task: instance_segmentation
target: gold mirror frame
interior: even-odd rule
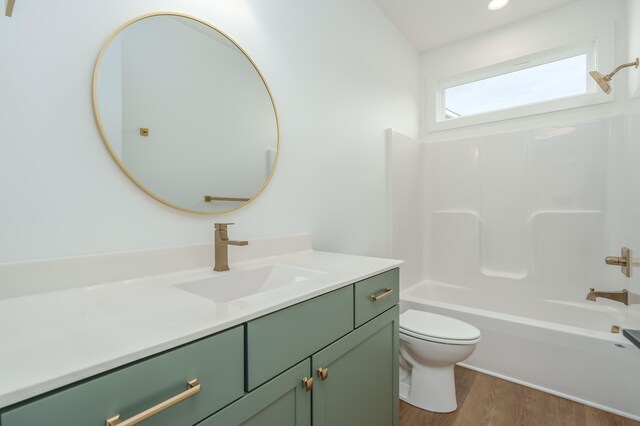
[[[147,194],[158,201],[173,208],[186,212],[205,215],[215,215],[228,213],[239,209],[250,203],[262,193],[272,179],[278,163],[280,152],[280,126],[275,102],[271,91],[263,75],[255,63],[243,48],[227,34],[216,27],[196,17],[176,12],[154,12],[137,17],[120,26],[105,42],[99,54],[94,68],[92,84],[92,91],[93,113],[102,139],[111,156],[128,178]],[[106,133],[100,114],[98,104],[97,84],[100,67],[105,54],[114,39],[126,28],[140,21],[155,16],[175,16],[190,19],[200,23],[212,29],[224,37],[243,53],[258,74],[269,96],[273,109],[277,134],[276,155],[269,175],[264,183],[253,196],[241,204],[232,208],[220,211],[210,212],[189,209],[175,204],[161,197],[149,189],[132,174],[112,146]]]

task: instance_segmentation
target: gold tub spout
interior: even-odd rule
[[[601,291],[597,291],[593,288],[590,288],[590,290],[586,297],[586,299],[591,301],[595,301],[597,297],[605,298],[619,302],[627,305],[629,304],[628,299],[628,291],[625,289],[618,291],[607,292]]]

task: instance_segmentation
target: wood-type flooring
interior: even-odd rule
[[[400,401],[399,426],[640,426],[640,422],[635,421],[537,390],[468,369],[456,366],[455,374],[458,408],[455,412],[443,414],[427,412]]]

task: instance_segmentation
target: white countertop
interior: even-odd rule
[[[216,272],[207,267],[91,286],[11,298],[0,300],[0,409],[57,388],[223,330],[269,313],[399,266],[402,261],[304,250],[231,264],[232,271]],[[174,286],[175,284],[268,265],[284,265],[328,272],[304,281],[257,294],[227,303],[217,303]]]

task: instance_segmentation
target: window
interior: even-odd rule
[[[444,93],[445,119],[451,119],[526,105],[584,94],[588,93],[588,62],[587,53],[578,55],[522,69],[445,88]]]
[[[462,46],[450,52],[443,49],[430,54],[425,62],[426,82],[426,98],[431,107],[426,107],[425,122],[426,133],[445,130],[594,105],[615,101],[614,96],[603,94],[588,74],[591,70],[613,68],[613,27],[605,26],[592,37],[588,36],[569,44],[556,46],[527,55],[513,56],[505,61],[490,64],[491,57],[509,57],[510,51],[484,56],[481,52]],[[513,53],[526,50],[516,46]],[[478,64],[489,64],[482,67],[474,67],[474,63]],[[484,44],[480,43],[471,46],[483,48]]]

